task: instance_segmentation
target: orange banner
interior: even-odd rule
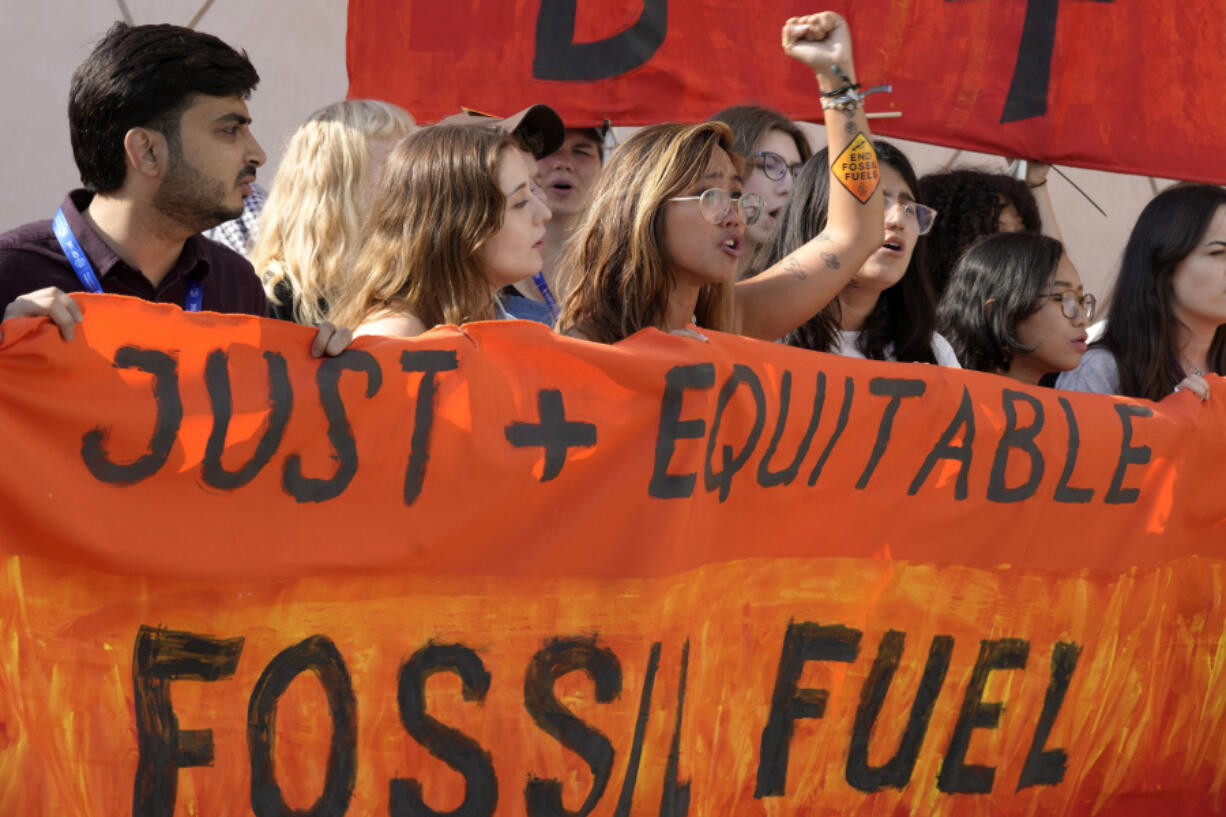
[[[854,361],[710,332],[707,342],[646,331],[612,347],[569,340],[528,322],[486,323],[436,330],[415,341],[364,338],[335,360],[309,358],[310,329],[254,318],[206,315],[110,296],[79,296],[86,319],[69,344],[44,320],[7,321],[0,354],[0,815],[649,814],[1226,814],[1226,503],[1215,480],[1226,435],[1226,389],[1204,404],[1186,393],[1157,404],[1026,388],[1003,378],[925,366]]]

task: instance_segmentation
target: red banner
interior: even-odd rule
[[[726,105],[762,103],[802,120],[821,121],[816,85],[809,70],[784,56],[778,44],[784,19],[828,8],[842,12],[852,25],[858,74],[865,84],[893,83],[894,93],[869,97],[868,112],[902,114],[870,123],[877,134],[1062,164],[1179,179],[1226,183],[1226,157],[1215,144],[1226,129],[1226,109],[1218,102],[1226,82],[1226,14],[1219,3],[1202,0],[1173,4],[1164,0],[839,0],[815,6],[790,0],[764,7],[726,0],[683,3],[654,0],[487,0],[464,4],[441,4],[432,0],[350,0],[348,40],[349,96],[382,98],[404,105],[421,121],[432,122],[465,106],[505,116],[536,102],[554,106],[569,125],[641,125],[666,120],[701,121]]]
[[[1206,815],[1226,813],[1226,507],[1218,478],[1226,432],[1226,392],[1216,377],[1208,403],[1184,392],[1158,404],[1021,387],[1006,378],[929,366],[858,361],[710,332],[708,342],[647,331],[610,347],[558,337],[539,324],[508,322],[439,328],[413,341],[367,337],[333,360],[309,358],[310,329],[270,320],[203,314],[111,296],[77,296],[86,315],[68,344],[46,320],[5,323],[0,363],[0,815],[48,815],[600,815]]]

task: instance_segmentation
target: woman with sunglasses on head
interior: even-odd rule
[[[507,318],[497,295],[502,288],[539,271],[548,209],[533,192],[528,169],[516,150],[510,136],[498,130],[468,126],[438,125],[415,132],[400,142],[390,155],[372,207],[367,241],[340,300],[332,307],[333,320],[362,334],[414,337],[437,325]]]
[[[880,163],[881,187],[884,198],[884,239],[829,305],[784,338],[789,344],[808,349],[870,359],[933,363],[955,367],[959,364],[947,340],[935,332],[935,302],[922,260],[924,235],[932,228],[937,211],[915,201],[916,175],[908,159],[892,144],[879,140],[874,142]],[[765,253],[765,263],[773,263],[825,229],[828,214],[829,174],[825,172],[828,151],[822,149],[802,168],[777,230]]]
[[[965,368],[1002,374],[1029,385],[1039,385],[1043,376],[1076,369],[1086,349],[1087,327],[1095,312],[1095,296],[1084,291],[1080,277],[1058,240],[1035,233],[1017,232],[986,236],[971,246],[956,264],[938,309],[940,330],[949,338]]]
[[[779,112],[756,105],[743,105],[725,109],[715,114],[709,121],[718,121],[730,126],[734,140],[734,149],[744,162],[743,192],[757,195],[763,202],[763,212],[754,224],[747,225],[738,276],[743,278],[750,268],[757,252],[768,243],[776,228],[780,214],[792,191],[794,179],[800,168],[812,155],[812,150],[805,135],[796,124]]]
[[[829,141],[844,155],[829,170],[841,180],[831,185],[829,222],[826,231],[753,279],[736,282],[746,225],[759,219],[763,206],[759,196],[743,193],[741,172],[728,127],[721,123],[655,125],[639,131],[616,151],[593,192],[593,201],[568,250],[563,266],[576,280],[558,326],[562,333],[611,344],[649,326],[668,331],[688,330],[690,325],[773,340],[791,330],[831,300],[877,244],[882,204],[877,188],[877,168],[852,67],[850,34],[840,16],[829,12],[788,20],[783,29],[784,51],[814,69],[823,92]]]
[[[1176,391],[1189,389],[1205,400],[1209,395],[1206,373],[1226,374],[1226,189],[1212,185],[1188,184],[1174,186],[1155,197],[1141,212],[1126,245],[1107,316],[1105,331],[1086,353],[1079,367],[1059,378],[1057,388],[1159,400]]]

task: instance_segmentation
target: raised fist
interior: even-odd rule
[[[852,48],[849,28],[845,20],[835,12],[828,11],[801,17],[791,18],[786,21],[782,30],[782,43],[785,53],[807,65],[820,74],[830,75],[832,66],[837,65],[850,76],[852,65]]]

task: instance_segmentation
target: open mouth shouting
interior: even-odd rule
[[[741,236],[731,235],[725,237],[720,245],[722,251],[734,257],[739,258],[742,253],[742,240]]]

